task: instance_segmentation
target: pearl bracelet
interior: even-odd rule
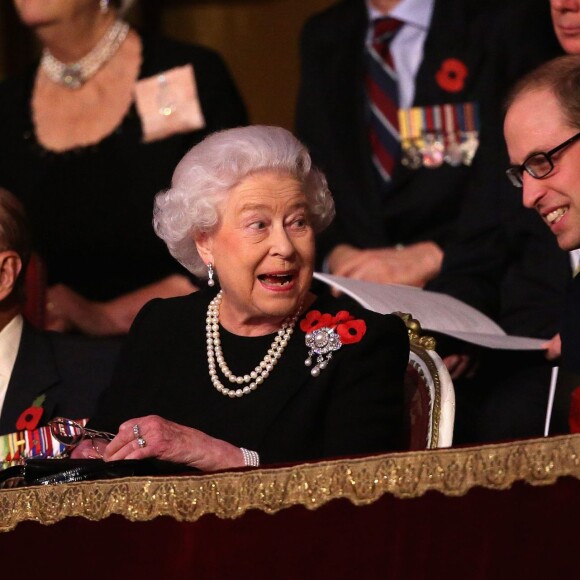
[[[259,454],[256,451],[248,450],[242,447],[241,450],[243,455],[244,461],[244,466],[258,467],[260,464]]]

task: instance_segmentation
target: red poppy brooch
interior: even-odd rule
[[[442,63],[440,68],[436,74],[436,80],[439,86],[445,91],[454,93],[463,90],[465,84],[465,80],[468,74],[468,68],[463,62],[455,58],[447,58]]]
[[[16,424],[16,428],[18,431],[33,430],[37,427],[44,412],[43,405],[47,395],[42,394],[33,401],[32,405],[23,411],[17,420]]]
[[[306,333],[305,342],[309,350],[305,365],[309,367],[313,365],[313,358],[316,354],[316,363],[310,371],[313,377],[317,377],[326,366],[332,357],[334,351],[338,350],[344,344],[351,344],[359,342],[366,332],[366,323],[360,319],[356,319],[347,311],[340,311],[335,316],[315,310],[308,311],[300,323],[300,329]]]

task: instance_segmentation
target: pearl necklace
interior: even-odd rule
[[[248,394],[255,390],[268,377],[282,355],[293,333],[296,322],[302,308],[302,304],[294,315],[285,319],[275,338],[263,359],[250,373],[243,376],[237,376],[231,372],[225,360],[222,352],[219,325],[219,312],[223,294],[221,290],[210,303],[208,307],[206,321],[206,337],[208,365],[210,378],[214,386],[219,392],[232,398]],[[223,386],[218,377],[216,365],[220,369],[224,376],[232,383],[245,386],[232,389]]]
[[[40,65],[52,81],[69,89],[78,89],[102,67],[117,51],[127,36],[129,29],[129,25],[121,20],[117,20],[113,23],[104,36],[94,48],[80,60],[74,63],[66,64],[55,58],[46,47],[44,48]]]

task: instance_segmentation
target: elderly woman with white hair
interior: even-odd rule
[[[313,167],[307,150],[289,131],[278,127],[252,126],[216,132],[191,149],[177,166],[170,189],[157,194],[154,213],[155,231],[166,243],[172,255],[196,276],[208,275],[208,287],[187,296],[152,300],[141,310],[132,327],[112,384],[101,400],[97,414],[88,422],[90,428],[117,433],[111,441],[83,441],[73,453],[74,457],[93,457],[101,453],[106,461],[152,457],[207,470],[400,450],[404,425],[403,380],[410,352],[405,323],[395,315],[379,315],[344,299],[311,293],[316,234],[329,224],[334,214],[333,201],[322,172]]]

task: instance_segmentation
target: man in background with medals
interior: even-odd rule
[[[444,251],[467,189],[480,178],[485,160],[478,161],[477,150],[488,125],[499,125],[498,116],[501,95],[512,79],[519,75],[520,62],[510,55],[510,45],[500,37],[506,16],[499,2],[487,3],[459,0],[342,0],[308,20],[301,35],[301,81],[296,114],[296,130],[326,174],[338,208],[336,223],[319,241],[319,266],[333,274],[382,283],[398,283],[423,286],[439,273]]]

